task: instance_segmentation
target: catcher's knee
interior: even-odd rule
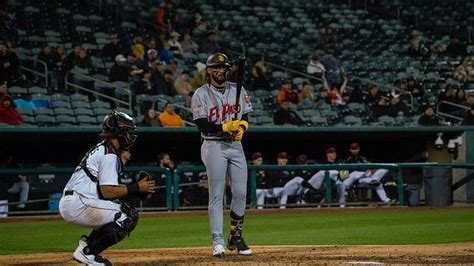
[[[116,214],[115,223],[128,234],[133,231],[138,223],[138,219],[139,219],[138,213],[134,208],[129,206],[126,204],[122,204],[121,208],[122,212],[119,212]]]

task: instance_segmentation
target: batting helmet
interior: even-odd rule
[[[105,116],[103,123],[103,130],[100,136],[107,138],[117,138],[119,142],[122,149],[126,149],[133,145],[137,137],[135,133],[136,126],[132,117],[122,112],[120,112],[115,110]]]
[[[217,53],[210,56],[209,56],[206,62],[206,67],[216,67],[223,66],[226,68],[230,68],[231,66],[229,62],[228,58],[225,54],[221,53]]]

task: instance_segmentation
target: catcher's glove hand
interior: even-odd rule
[[[146,201],[151,198],[152,194],[155,193],[154,180],[155,180],[154,176],[150,173],[145,171],[139,171],[135,176],[135,181],[138,185],[140,190],[140,200],[142,201]]]

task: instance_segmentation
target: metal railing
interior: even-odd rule
[[[69,85],[70,87],[88,92],[93,94],[113,101],[120,104],[126,105],[131,113],[132,115],[133,111],[132,96],[132,91],[128,88],[121,87],[116,85],[112,83],[97,79],[77,72],[73,70],[66,72],[65,79],[65,83],[67,90]],[[128,96],[128,102],[122,100],[90,89],[71,82],[70,83],[69,75],[73,75],[73,77],[80,77],[80,79],[90,81],[104,85],[104,87],[112,88],[125,91]]]
[[[37,70],[33,69],[20,65],[20,67],[21,69],[31,73],[34,75],[40,76],[44,78],[45,82],[45,87],[47,87],[49,86],[48,75],[48,68],[46,62],[37,59],[33,57],[21,54],[18,54],[18,56],[20,60],[24,60],[33,61],[35,66],[38,64],[44,67],[44,72],[38,72]]]
[[[325,191],[326,206],[333,206],[332,184],[329,175],[329,170],[357,170],[380,169],[390,169],[397,172],[396,179],[399,205],[406,205],[404,186],[404,182],[403,169],[418,168],[424,169],[429,168],[469,169],[474,171],[474,164],[423,163],[372,163],[370,164],[345,164],[323,165],[289,165],[285,166],[269,165],[248,165],[249,174],[250,202],[250,207],[257,207],[256,192],[257,187],[256,174],[258,170],[270,171],[274,170],[317,171],[325,171],[324,182],[325,186],[324,191]],[[153,173],[157,179],[163,174],[166,176],[165,185],[156,188],[165,188],[166,194],[166,210],[172,211],[181,210],[180,201],[180,188],[202,184],[202,182],[180,183],[180,178],[182,174],[190,172],[203,172],[207,169],[201,165],[199,166],[186,166],[177,168],[172,172],[171,170],[158,167],[126,167],[124,172],[130,172],[147,171]],[[24,175],[57,174],[70,174],[75,170],[71,168],[38,168],[36,169],[0,169],[0,176],[23,174]],[[474,179],[474,172],[471,171],[464,177],[451,185],[451,190],[455,191],[461,187]],[[30,214],[49,213],[46,211],[30,211],[26,212],[14,212],[17,214]],[[48,198],[31,200],[25,203],[32,203],[48,201],[52,200]],[[164,208],[152,207],[139,207],[138,210],[159,210]],[[18,202],[7,204],[10,205],[17,204]],[[200,209],[204,206],[196,206]],[[58,191],[50,191],[53,193]]]
[[[442,104],[447,105],[453,106],[459,108],[459,110],[463,110],[462,109],[466,110],[470,110],[470,107],[463,105],[447,101],[442,101],[438,103],[436,107],[436,114],[438,114],[438,116],[442,116],[457,120],[461,121],[458,123],[461,123],[464,119],[464,118],[447,113],[443,112],[440,112],[439,109]]]
[[[164,188],[166,192],[166,208],[161,208],[157,207],[147,208],[139,207],[138,210],[161,210],[165,209],[168,210],[172,210],[176,208],[173,205],[173,194],[175,194],[172,172],[166,168],[166,169],[159,167],[126,167],[123,172],[131,172],[135,173],[141,171],[147,171],[155,175],[155,180],[162,174],[166,175],[165,186],[158,186],[155,188]],[[74,172],[74,168],[39,168],[33,169],[13,168],[8,169],[0,169],[0,179],[5,176],[22,174],[23,175],[30,175],[53,174],[70,174]],[[46,211],[28,211],[14,212],[17,214],[38,214],[51,213],[51,211]],[[23,203],[29,204],[31,203],[46,202],[54,200],[50,198],[40,199],[30,200]],[[11,202],[6,204],[0,204],[0,206],[9,205],[14,205],[20,202]],[[60,192],[62,193],[62,189],[61,191],[51,191],[51,193]]]

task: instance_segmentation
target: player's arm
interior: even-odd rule
[[[121,198],[125,197],[129,195],[139,195],[143,193],[155,193],[155,181],[151,180],[151,182],[145,179],[141,179],[138,183],[134,183],[126,185],[116,185],[118,186],[110,185],[100,185],[101,195],[106,199],[114,199]]]
[[[223,124],[217,124],[209,123],[207,118],[199,118],[195,120],[194,121],[199,130],[200,131],[206,133],[228,132],[233,132],[238,130],[239,126],[239,124],[241,120],[230,120],[227,122]]]
[[[107,154],[100,162],[98,171],[99,183],[99,187],[101,195],[106,199],[113,199],[122,198],[128,195],[138,195],[141,193],[153,193],[155,189],[155,181],[141,180],[137,183],[133,183],[125,186],[118,184],[118,157],[114,154]]]

